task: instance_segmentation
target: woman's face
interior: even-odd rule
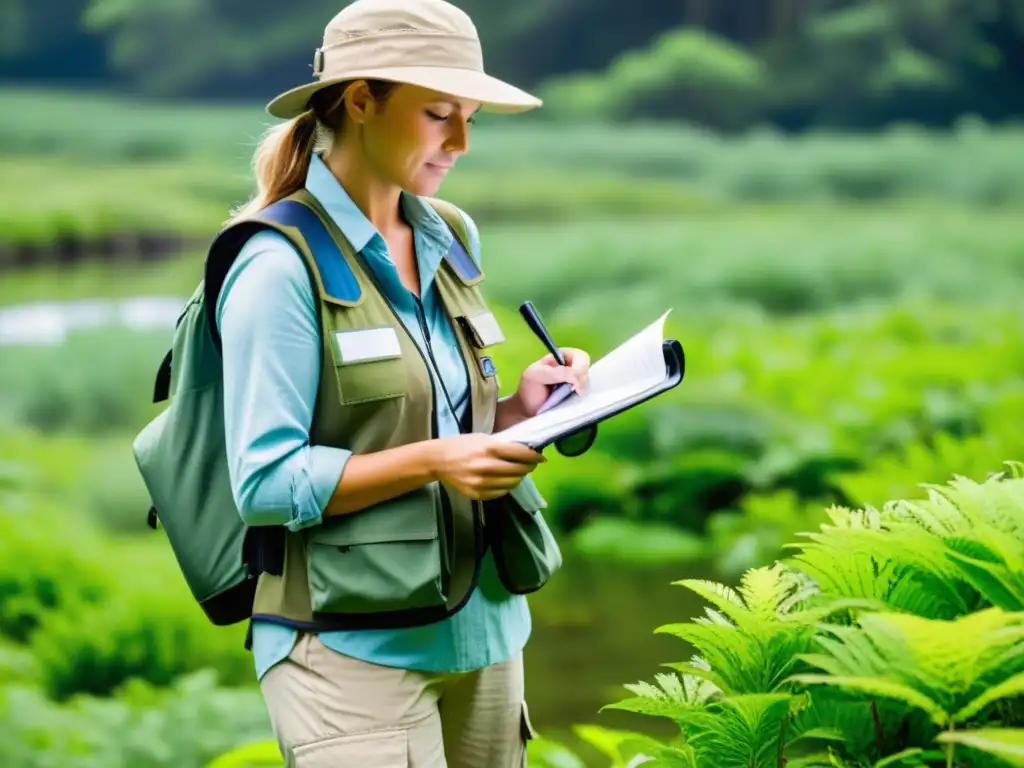
[[[371,165],[383,180],[416,195],[433,195],[457,160],[469,150],[469,127],[480,104],[416,86],[402,84],[392,90],[382,105],[376,105],[371,100],[367,105],[363,127],[364,150]]]

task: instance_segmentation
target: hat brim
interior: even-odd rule
[[[542,100],[512,85],[479,71],[466,69],[416,66],[360,70],[341,76],[321,80],[283,92],[267,104],[266,110],[270,115],[283,119],[294,118],[308,109],[308,103],[313,94],[324,88],[337,83],[360,79],[372,79],[416,85],[453,96],[480,102],[482,111],[509,114],[524,112],[542,106]]]

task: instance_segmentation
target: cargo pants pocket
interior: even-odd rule
[[[403,729],[388,730],[334,736],[297,746],[294,750],[294,768],[338,768],[342,766],[358,766],[362,768],[409,768],[407,731]]]
[[[525,700],[521,703],[520,726],[521,756],[519,764],[521,768],[527,768],[528,762],[528,756],[529,742],[535,738],[536,734],[533,728],[529,715],[528,706]]]

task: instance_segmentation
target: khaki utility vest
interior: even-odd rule
[[[487,502],[474,501],[436,481],[412,492],[351,514],[324,517],[322,523],[297,532],[261,529],[260,569],[251,615],[313,630],[415,626],[438,621],[461,609],[477,585],[483,555],[490,546],[501,582],[514,595],[538,590],[562,564],[561,553],[540,511],[525,510],[510,496]],[[348,449],[364,455],[438,436],[429,355],[423,355],[389,303],[364,258],[357,254],[319,203],[305,189],[222,232],[219,242],[235,248],[254,229],[274,229],[288,238],[302,254],[319,298],[319,316],[323,342],[322,372],[310,434],[312,443]],[[470,405],[462,431],[491,433],[500,389],[491,353],[504,338],[481,293],[482,272],[467,251],[465,229],[457,209],[441,200],[428,199],[456,234],[454,245],[438,269],[435,280],[444,309],[453,326],[470,382]]]

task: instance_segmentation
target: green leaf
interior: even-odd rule
[[[662,717],[674,720],[680,720],[693,710],[694,706],[684,702],[657,698],[637,696],[625,699],[602,706],[598,711],[613,710],[625,711],[646,716]]]
[[[208,764],[205,768],[254,768],[266,766],[281,767],[283,768],[284,764],[278,743],[272,739],[241,746],[227,753],[220,756]]]
[[[564,745],[547,737],[537,736],[528,743],[528,762],[531,768],[586,768],[585,763],[576,755]]]
[[[627,764],[631,766],[645,764],[645,757],[659,758],[663,755],[673,762],[657,764],[676,765],[682,768],[692,768],[693,764],[687,751],[665,745],[646,735],[627,730],[617,730],[595,725],[577,725],[572,729],[580,739],[592,745],[611,761],[611,768],[626,768]]]
[[[1017,611],[1024,610],[1024,584],[1018,576],[1010,572],[1004,565],[980,560],[955,551],[948,551],[947,556],[958,565],[966,578],[990,604],[1008,611]]]
[[[795,736],[791,735],[787,737],[787,745],[791,745],[803,740],[824,740],[844,742],[845,737],[841,730],[837,727],[833,727],[819,726],[821,727],[812,728],[802,732]]]
[[[972,748],[999,757],[1017,768],[1024,768],[1024,729],[983,728],[975,730],[942,733],[937,737],[937,741],[947,744],[957,744]]]
[[[920,748],[908,748],[892,755],[886,757],[878,761],[874,764],[874,768],[889,768],[892,766],[903,764],[908,758],[921,756],[925,751]],[[920,765],[919,761],[914,761],[913,765]]]
[[[810,685],[821,684],[833,686],[870,695],[899,700],[928,713],[934,723],[944,728],[950,716],[932,699],[907,685],[883,678],[808,674],[790,676],[789,681]]]
[[[960,724],[965,722],[978,713],[986,706],[1000,699],[1024,694],[1024,673],[1020,673],[1014,676],[986,689],[983,693],[953,715],[953,722]]]
[[[730,587],[712,581],[696,579],[688,579],[672,582],[673,584],[686,587],[717,607],[720,611],[734,623],[738,625],[750,619],[750,614],[738,593]]]

